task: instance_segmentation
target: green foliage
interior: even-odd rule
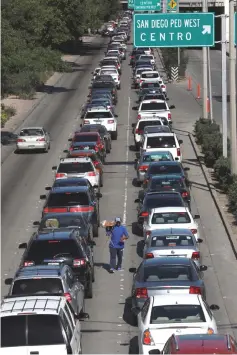
[[[218,180],[222,189],[226,192],[233,181],[233,177],[231,174],[230,166],[230,162],[229,159],[222,156],[216,161],[216,162],[214,165],[214,171],[216,179]]]
[[[220,132],[220,128],[219,125],[214,122],[210,122],[212,121],[209,119],[205,119],[201,118],[195,122],[195,126],[194,130],[196,137],[197,143],[201,145],[202,145],[206,134],[218,133]]]
[[[234,176],[233,178],[233,182],[229,188],[228,193],[229,205],[229,209],[234,215],[237,220],[237,176]]]
[[[3,128],[8,120],[10,120],[8,119],[16,114],[16,109],[13,107],[6,106],[3,104],[1,104],[1,128]]]
[[[204,155],[204,160],[205,164],[209,167],[213,167],[215,163],[219,158],[222,154],[222,136],[219,132],[215,132],[210,134],[206,133],[205,133],[203,137],[202,152]]]
[[[162,48],[161,50],[164,62],[164,65],[167,72],[170,77],[171,74],[171,67],[178,67],[178,49],[176,48]],[[180,48],[180,60],[179,75],[181,76],[185,76],[185,73],[188,62],[188,57],[185,53],[184,49]]]

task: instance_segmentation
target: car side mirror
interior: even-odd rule
[[[94,75],[94,72],[91,72],[92,75]]]
[[[140,156],[140,153],[137,152],[136,154],[136,158],[138,158],[139,160]]]
[[[185,167],[184,170],[185,171],[189,171],[191,169],[189,167]]]
[[[200,219],[200,215],[194,215],[194,219]]]
[[[140,201],[139,197],[138,199],[136,199],[135,198],[134,203],[139,203]]]
[[[90,317],[88,313],[81,312],[80,314],[75,317],[80,320],[86,319],[89,319]]]
[[[178,140],[179,144],[183,144],[183,140]]]
[[[52,188],[53,187],[47,186],[45,188],[46,191],[50,191]]]
[[[52,169],[53,170],[57,170],[57,166],[53,166]]]
[[[113,115],[117,118],[118,118],[118,115],[117,114]]]
[[[134,128],[135,128],[136,124],[134,123],[132,123],[131,127]]]
[[[135,160],[134,158],[134,162],[137,163],[138,161],[137,157]]]
[[[210,306],[210,309],[214,311],[217,310],[219,310],[221,308],[217,305],[214,304]]]
[[[149,354],[161,354],[160,350],[158,349],[153,349],[149,351]]]
[[[46,195],[40,195],[40,199],[42,200],[46,199]]]
[[[20,243],[18,247],[20,249],[26,249],[27,247],[27,243]]]
[[[174,159],[177,161],[179,161],[179,158],[177,157]]]
[[[88,89],[91,89],[93,87],[89,86]]]
[[[132,110],[138,110],[138,108],[139,107],[136,106],[132,107]]]
[[[93,188],[96,189],[98,188],[98,185],[94,185]]]
[[[164,100],[169,101],[170,99],[168,97]]]
[[[94,247],[92,246],[96,246],[96,243],[94,241],[90,241],[89,243],[88,241],[89,246]]]
[[[82,127],[82,124],[80,124],[80,127]]]
[[[72,140],[72,138],[69,138],[68,141],[71,142]]]
[[[136,273],[137,269],[135,268],[129,268],[129,272],[132,273]]]
[[[34,221],[33,224],[33,226],[39,226],[40,224],[40,222],[38,221]]]
[[[203,239],[199,238],[197,240],[198,243],[202,243],[203,241]]]
[[[102,198],[103,195],[100,193],[96,193],[96,197],[98,198]]]
[[[175,105],[172,105],[168,108],[173,109],[175,108]]]
[[[64,153],[68,154],[70,152],[67,150],[63,150]]]
[[[132,310],[133,314],[138,315],[141,311],[142,310],[138,307],[134,307],[130,310]]]
[[[6,280],[5,278],[5,282],[4,280],[5,285],[11,285],[13,281],[13,278],[7,278]]]
[[[203,265],[200,266],[200,271],[205,271],[209,268],[207,266]]]

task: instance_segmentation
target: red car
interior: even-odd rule
[[[176,335],[173,334],[168,340],[163,349],[162,354],[237,354],[237,343],[232,336],[228,335],[216,334],[208,335],[210,334],[198,334]],[[152,350],[149,354],[160,354],[160,350]]]
[[[73,138],[69,138],[68,140],[72,142],[71,145],[69,149],[70,151],[81,150],[95,150],[95,152],[98,152],[101,158],[101,161],[104,163],[106,156],[106,152],[105,143],[98,132],[75,132]]]

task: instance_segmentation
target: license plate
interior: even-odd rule
[[[36,145],[30,145],[27,147],[32,148],[36,147],[34,146]]]
[[[89,150],[89,146],[85,146],[84,149],[85,150]]]

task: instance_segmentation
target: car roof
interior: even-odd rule
[[[200,353],[213,354],[234,354],[235,348],[231,343],[231,339],[230,335],[218,334],[211,334],[213,335],[205,334],[188,334],[186,335],[180,335],[182,336],[173,335],[174,339],[175,337],[176,348],[181,354],[183,350],[187,354],[189,350],[194,354],[194,349],[196,354]]]
[[[49,276],[58,277],[62,273],[62,269],[66,267],[65,266],[64,264],[59,264],[61,265],[43,265],[28,267],[23,267],[17,270],[14,280],[16,279],[31,278],[34,276],[45,276],[45,277]]]
[[[166,150],[161,150],[163,151],[160,150],[158,151],[147,151],[141,154],[141,156],[150,155],[160,154],[158,155],[166,153],[168,154],[171,154],[170,151]]]
[[[180,206],[181,207],[161,207],[152,209],[153,212],[156,213],[163,213],[168,212],[166,213],[171,212],[169,213],[176,212],[184,212],[182,213],[188,212],[188,208]]]
[[[168,236],[175,235],[186,235],[193,236],[195,238],[192,233],[190,229],[180,228],[166,228],[162,229],[156,229],[151,231],[151,236],[161,236],[170,235]]]
[[[94,108],[89,108],[87,112],[98,112],[102,111],[103,112],[111,112],[111,110],[104,107],[92,107]]]
[[[52,188],[50,193],[71,193],[76,192],[74,193],[81,192],[87,192],[89,190],[88,186],[61,186],[59,187],[54,187]]]
[[[91,162],[91,159],[88,157],[80,157],[78,158],[61,158],[60,160],[60,164],[67,163],[82,163]]]
[[[41,220],[40,223],[44,220],[49,219],[55,218],[55,219],[59,217],[67,217],[72,216],[73,220],[74,219],[78,216],[82,218],[83,218],[86,216],[80,212],[64,212],[60,213],[54,212],[50,212],[46,214],[45,214]],[[60,230],[69,230],[66,227],[64,228],[60,228]],[[75,228],[75,229],[80,228],[80,226],[76,227]],[[48,229],[52,229],[54,228],[50,228]],[[46,227],[45,229],[47,229]],[[55,229],[57,229],[56,227]]]
[[[74,136],[87,136],[88,134],[91,135],[99,136],[99,133],[97,132],[83,132],[79,131],[79,133],[77,130],[75,133],[74,131]]]
[[[54,239],[67,240],[71,239],[72,233],[72,231],[65,228],[66,229],[54,230],[47,230],[43,232],[39,232],[33,237],[35,237],[34,240],[49,240]]]
[[[21,130],[21,131],[27,129],[43,129],[42,125],[41,127],[37,126],[26,126],[28,127],[23,127]]]
[[[165,100],[157,99],[152,99],[150,100],[143,100],[141,104],[146,103],[154,103],[152,102],[158,103],[162,103],[167,102]]]
[[[181,163],[177,161],[161,161],[157,162],[151,162],[149,166],[158,165],[162,166],[166,165],[173,166],[181,166]]]
[[[175,133],[169,132],[171,133],[150,133],[146,135],[148,139],[150,137],[155,137],[170,136],[175,136]]]
[[[200,301],[198,300],[202,297],[201,295],[193,294],[187,294],[177,295],[179,294],[174,295],[168,294],[170,295],[165,294],[164,296],[158,295],[154,295],[153,298],[153,308],[154,306],[177,305],[200,305]]]

